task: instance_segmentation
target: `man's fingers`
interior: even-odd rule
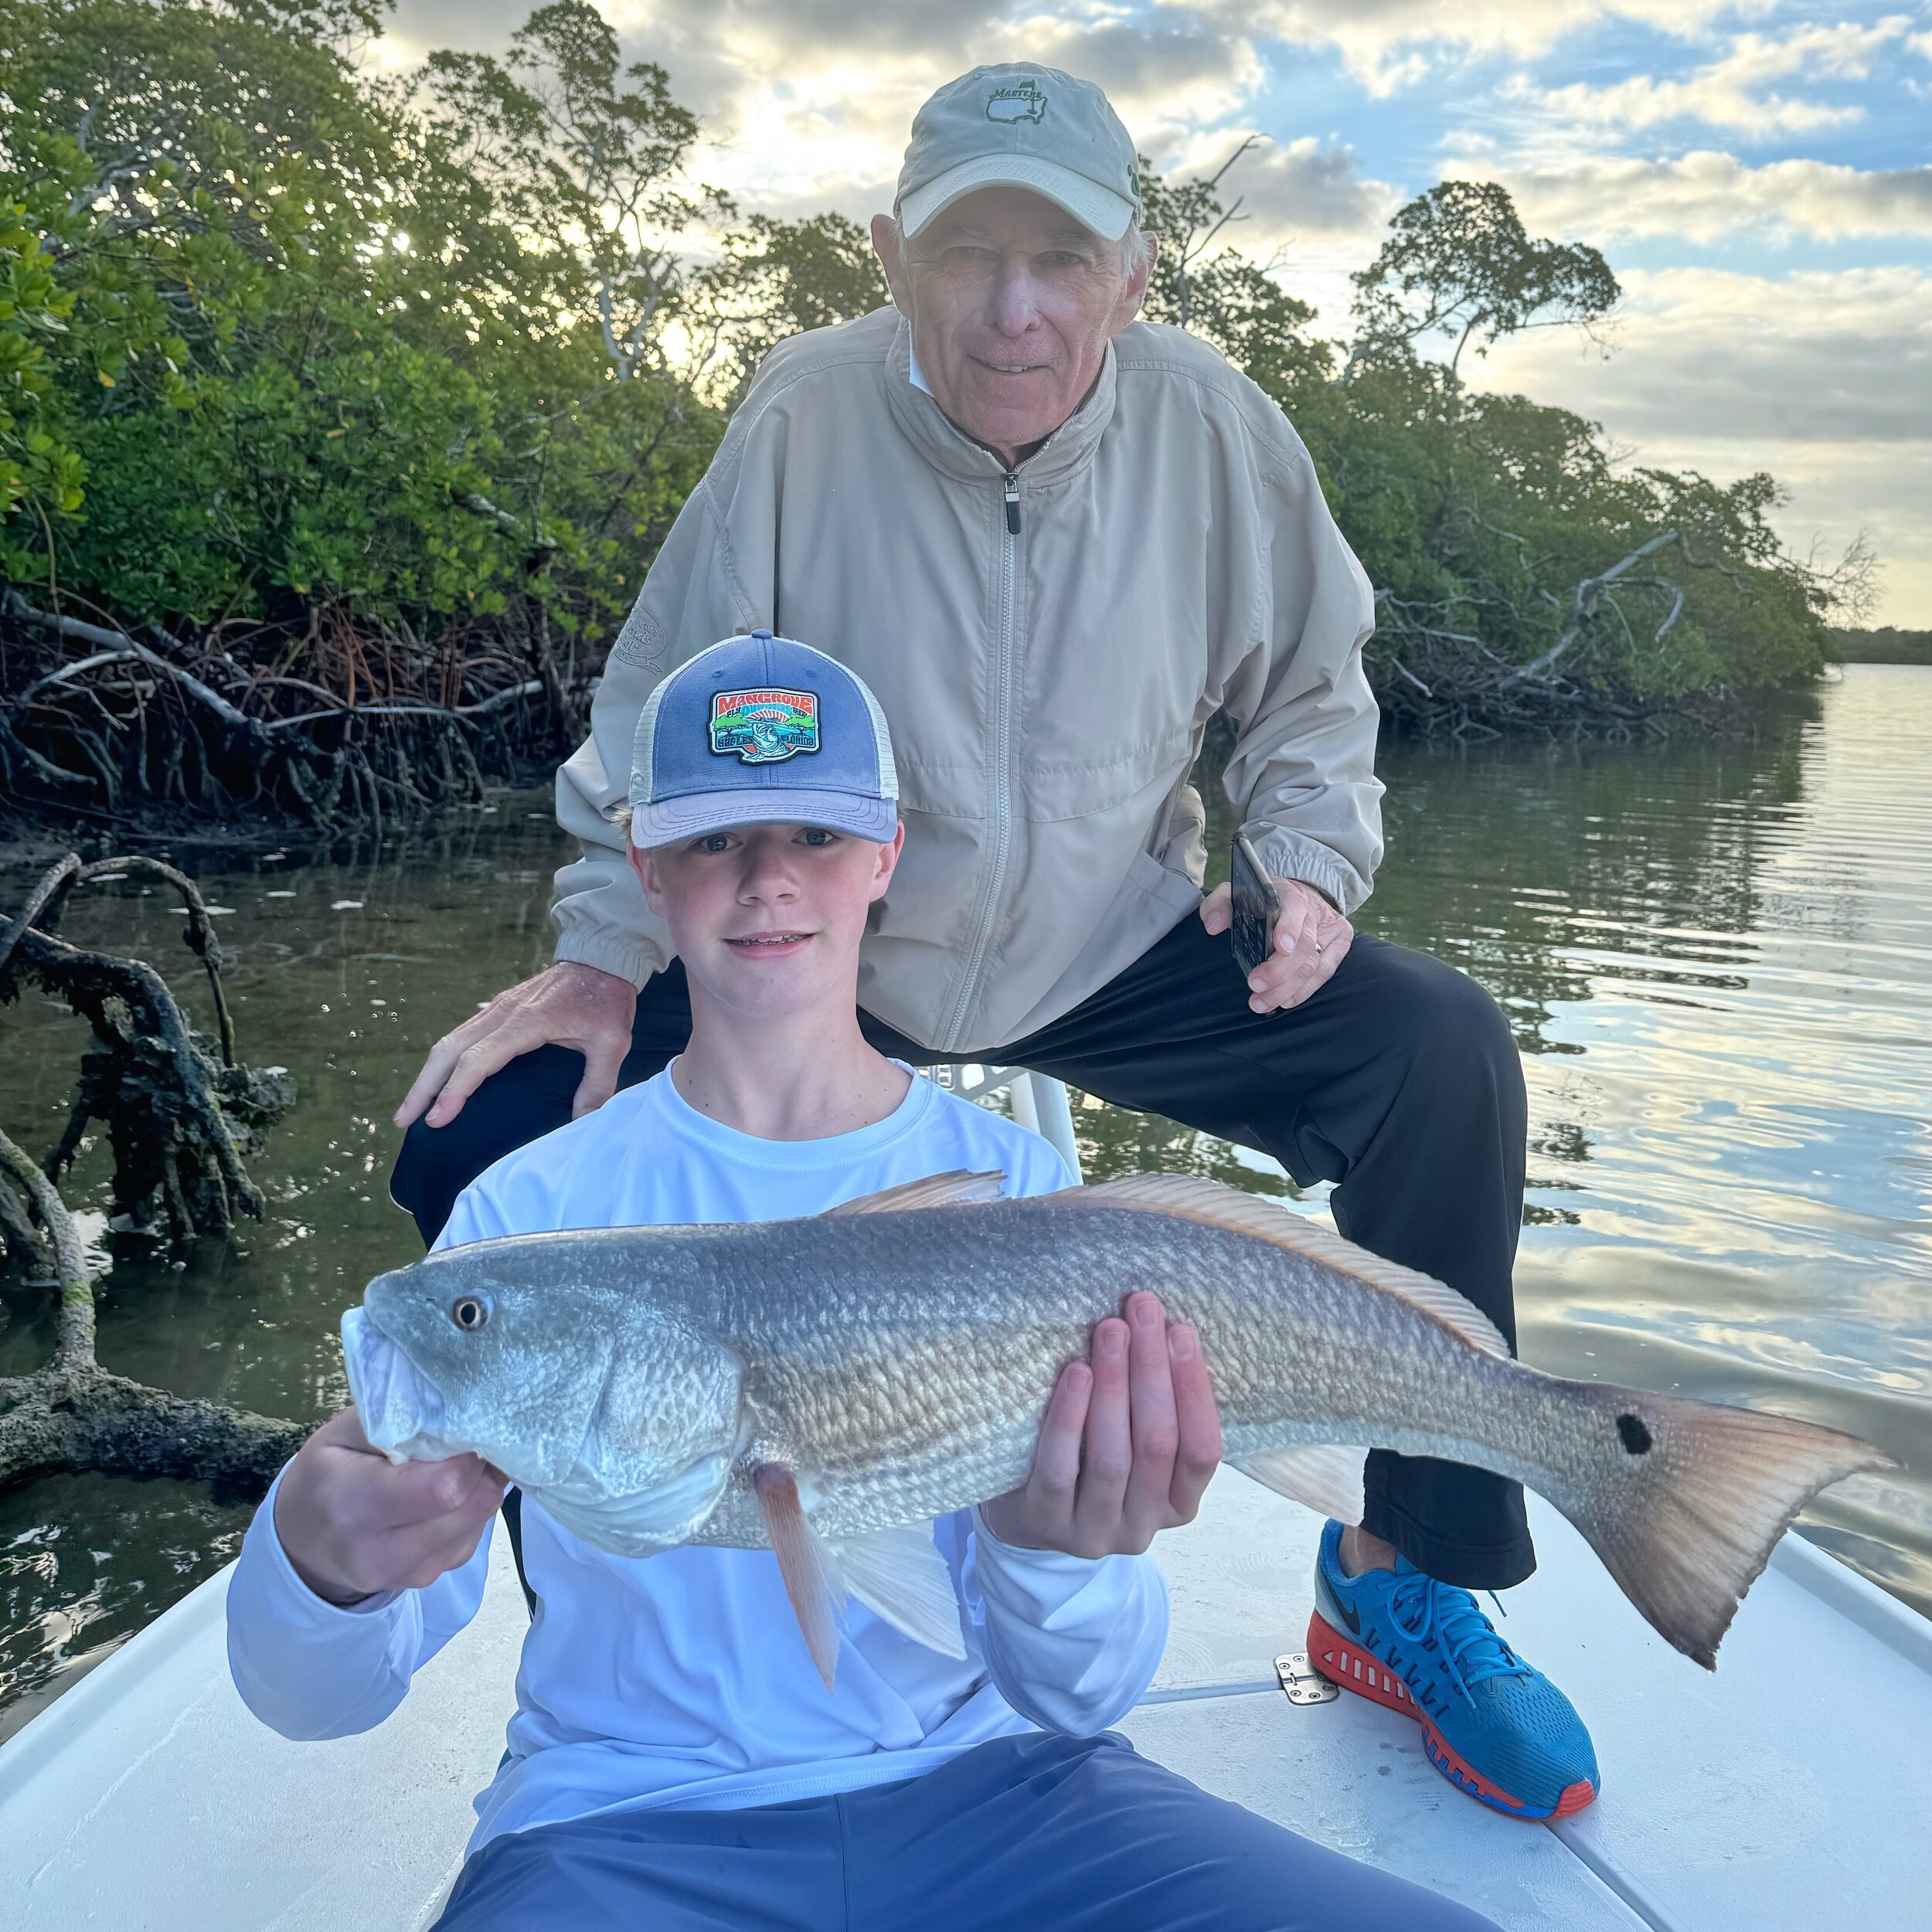
[[[1199,907],[1199,915],[1205,929],[1210,935],[1216,935],[1228,930],[1232,923],[1231,893],[1230,886],[1224,883],[1214,887],[1203,899]]]
[[[621,1042],[598,1035],[583,1043],[586,1070],[573,1100],[572,1117],[575,1119],[598,1109],[616,1093],[620,1071],[629,1045],[628,1037]]]
[[[543,1043],[526,1038],[521,1030],[506,1024],[464,1049],[458,1055],[440,1092],[425,1117],[431,1128],[444,1127],[459,1114],[468,1099],[482,1083],[532,1046]]]
[[[1281,881],[1284,911],[1277,932],[1274,951],[1249,978],[1250,1010],[1263,1012],[1291,1009],[1306,1001],[1328,981],[1347,954],[1354,934],[1352,926],[1310,889],[1294,881]]]
[[[1128,1297],[1126,1310],[1129,1334],[1129,1393],[1131,1468],[1122,1510],[1125,1543],[1144,1549],[1158,1529],[1166,1526],[1179,1437],[1175,1391],[1169,1362],[1165,1312],[1157,1295],[1144,1291]]]
[[[1087,1554],[1097,1555],[1111,1550],[1116,1537],[1133,1459],[1129,1403],[1128,1328],[1125,1321],[1111,1318],[1097,1326],[1091,1348],[1094,1385],[1085,1428],[1080,1478],[1074,1507],[1075,1534]]]
[[[1300,892],[1284,892],[1282,912],[1274,933],[1274,949],[1277,955],[1294,955],[1313,950],[1316,942],[1316,911],[1306,895]]]
[[[310,1440],[318,1444],[350,1450],[365,1454],[380,1457],[382,1454],[369,1444],[355,1406],[352,1404],[338,1411],[317,1429]]]
[[[1223,1447],[1218,1410],[1198,1333],[1190,1325],[1179,1324],[1168,1332],[1168,1349],[1179,1435],[1168,1502],[1175,1522],[1191,1522],[1219,1464]]]
[[[429,1106],[440,1090],[464,1045],[454,1033],[438,1041],[430,1050],[423,1067],[393,1117],[396,1127],[407,1128]]]
[[[1332,934],[1325,934],[1321,961],[1322,969],[1321,983],[1325,983],[1349,954],[1355,934],[1352,925],[1345,920],[1335,921],[1336,930]]]
[[[1270,962],[1267,977],[1250,995],[1250,1010],[1260,1012],[1291,1009],[1306,999],[1321,981],[1321,964],[1311,959]]]

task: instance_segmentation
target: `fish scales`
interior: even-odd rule
[[[889,1532],[1005,1492],[1026,1480],[1043,1414],[1062,1366],[1086,1353],[1094,1325],[1143,1289],[1200,1333],[1230,1460],[1295,1495],[1292,1452],[1318,1444],[1374,1447],[1475,1464],[1535,1487],[1577,1522],[1641,1611],[1677,1646],[1708,1662],[1733,1610],[1799,1506],[1826,1482],[1886,1460],[1849,1437],[1787,1419],[1543,1375],[1514,1361],[1488,1321],[1451,1291],[1251,1196],[1180,1177],[1141,1176],[1037,1199],[894,1207],[903,1191],[808,1221],[529,1235],[446,1251],[376,1281],[344,1325],[352,1382],[372,1442],[399,1456],[475,1449],[584,1536],[631,1555],[685,1542],[757,1549],[774,1542],[773,1492],[759,1472],[781,1471],[810,1530],[834,1544]]]

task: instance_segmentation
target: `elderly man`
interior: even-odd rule
[[[787,342],[770,355],[668,539],[612,651],[587,742],[559,774],[559,815],[583,852],[559,877],[557,961],[440,1043],[397,1117],[410,1127],[393,1189],[432,1237],[469,1179],[513,1147],[660,1070],[682,1046],[690,1025],[682,973],[641,896],[609,812],[621,801],[643,700],[665,672],[721,638],[767,628],[821,645],[861,674],[889,718],[907,840],[893,889],[869,928],[859,988],[873,1043],[910,1063],[997,1057],[1270,1153],[1304,1184],[1330,1179],[1338,1226],[1365,1247],[1448,1281],[1514,1336],[1511,1270],[1520,1216],[1526,1124],[1521,1070],[1504,1020],[1482,991],[1438,961],[1352,930],[1381,852],[1374,704],[1360,662],[1373,611],[1368,582],[1328,512],[1308,453],[1276,406],[1214,351],[1179,331],[1135,322],[1150,270],[1132,144],[1099,90],[1051,69],[982,67],[940,90],[916,117],[893,216],[872,225],[895,308]],[[1502,1644],[1468,1593],[1517,1583],[1534,1566],[1519,1489],[1490,1474],[1381,1452],[1369,1458],[1360,1522],[1328,1525],[1316,1577],[1316,1651],[1365,1654],[1408,1687],[1382,1699],[1419,1717],[1438,1769],[1485,1802],[1529,1818],[1573,1811],[1599,1781],[1588,1735],[1562,1693]],[[1225,709],[1238,727],[1225,786],[1283,901],[1274,954],[1244,981],[1229,957],[1226,888],[1202,898],[1203,807],[1188,778],[1209,719]],[[714,752],[752,761],[811,756],[802,708],[768,745],[722,721]]]

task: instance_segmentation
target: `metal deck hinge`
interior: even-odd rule
[[[1274,1667],[1280,1686],[1291,1702],[1298,1705],[1317,1705],[1333,1701],[1339,1696],[1339,1688],[1315,1667],[1306,1651],[1280,1655],[1274,1658]]]

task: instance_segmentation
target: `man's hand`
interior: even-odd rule
[[[1251,1009],[1258,1013],[1291,1009],[1304,1002],[1330,978],[1346,955],[1355,934],[1351,923],[1313,887],[1299,881],[1271,876],[1282,902],[1272,955],[1249,975]],[[1210,935],[1226,932],[1232,923],[1230,886],[1223,883],[1205,896],[1199,910],[1202,923]]]
[[[1221,1457],[1219,1416],[1197,1333],[1185,1324],[1168,1328],[1160,1299],[1143,1291],[1128,1298],[1125,1320],[1111,1317],[1095,1328],[1089,1362],[1070,1363],[1060,1376],[1043,1421],[1031,1475],[1025,1486],[980,1506],[985,1525],[1004,1543],[1090,1558],[1145,1553],[1158,1531],[1192,1521]]]
[[[340,1413],[311,1435],[292,1461],[277,1492],[274,1527],[297,1575],[316,1595],[342,1606],[387,1590],[425,1587],[469,1560],[507,1486],[501,1473],[474,1454],[395,1465],[369,1445],[352,1407]]]
[[[638,994],[630,981],[586,964],[558,963],[505,992],[437,1043],[394,1117],[396,1125],[406,1128],[427,1110],[427,1125],[440,1128],[455,1118],[478,1086],[513,1059],[552,1043],[577,1050],[585,1056],[585,1073],[573,1100],[573,1118],[596,1110],[615,1093],[619,1070],[630,1046]]]

